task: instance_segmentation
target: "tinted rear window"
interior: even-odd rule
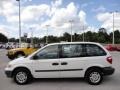
[[[85,47],[86,52],[86,56],[102,56],[106,55],[106,53],[100,46],[92,44],[86,44]]]

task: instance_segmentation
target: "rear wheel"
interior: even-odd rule
[[[103,78],[103,76],[101,70],[97,69],[90,69],[92,70],[87,71],[86,76],[86,80],[87,80],[89,84],[94,85],[98,85],[102,82]]]

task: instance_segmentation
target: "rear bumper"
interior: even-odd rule
[[[104,67],[103,70],[103,74],[106,75],[112,75],[115,71],[116,70],[112,67]]]
[[[12,78],[12,71],[7,71],[9,70],[5,71],[5,73],[8,78]]]

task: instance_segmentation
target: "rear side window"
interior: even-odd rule
[[[75,44],[71,45],[62,45],[61,50],[61,56],[62,58],[66,58],[79,57],[83,56],[83,54],[82,49],[83,51],[82,47],[83,45],[78,44]]]
[[[106,55],[106,53],[102,48],[97,45],[91,44],[86,44],[85,47],[86,51],[86,55],[89,56],[102,56]]]

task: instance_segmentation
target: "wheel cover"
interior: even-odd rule
[[[27,74],[24,72],[19,72],[16,74],[16,78],[17,82],[21,83],[25,83],[27,80]]]
[[[93,83],[97,83],[101,80],[101,76],[100,73],[96,72],[92,72],[90,75],[90,77],[89,77],[91,82]]]

